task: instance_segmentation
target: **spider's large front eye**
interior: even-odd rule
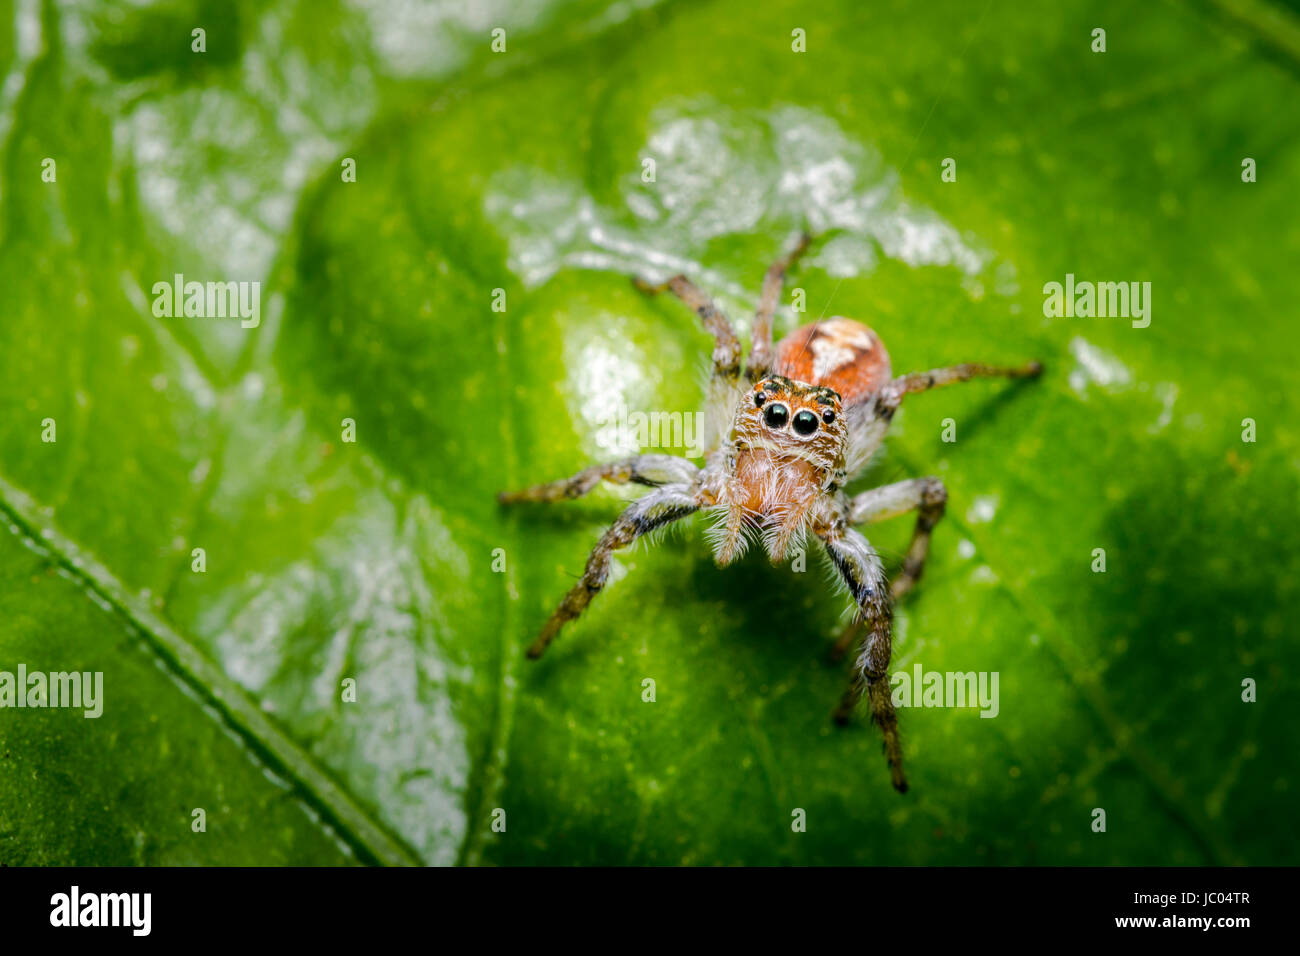
[[[816,416],[812,411],[804,410],[796,414],[793,421],[793,427],[796,433],[806,436],[811,434],[817,430],[818,426],[818,420]]]
[[[783,404],[775,403],[768,406],[764,413],[764,419],[768,427],[775,429],[780,429],[784,427],[789,420],[789,409]]]

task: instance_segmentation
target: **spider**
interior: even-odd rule
[[[1030,378],[1042,373],[1039,361],[1012,368],[968,363],[894,377],[886,349],[874,330],[842,316],[803,325],[772,346],[773,318],[787,272],[812,241],[807,233],[766,271],[752,331],[752,345],[743,370],[740,343],[730,323],[703,291],[681,274],[658,286],[635,278],[639,289],[652,295],[668,289],[693,309],[714,340],[707,403],[704,466],[666,454],[643,454],[589,467],[568,478],[498,495],[500,503],[550,502],[581,497],[603,482],[646,485],[654,489],[630,505],[605,532],[588,558],[584,573],[543,626],[527,655],[535,660],[543,654],[565,624],[579,617],[608,581],[614,552],[657,530],[701,510],[714,517],[708,536],[719,567],[733,562],[758,540],[775,565],[809,533],[817,537],[857,608],[833,647],[832,657],[839,660],[855,642],[860,644],[848,687],[833,715],[837,724],[847,723],[865,693],[873,721],[881,730],[893,787],[901,793],[908,789],[888,674],[892,639],[892,603],[913,588],[921,576],[933,529],[943,514],[948,492],[938,477],[912,478],[848,496],[843,489],[869,464],[905,395],[982,376]],[[916,510],[916,527],[899,573],[889,587],[879,557],[855,526],[872,523]]]

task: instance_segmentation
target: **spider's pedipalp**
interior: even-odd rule
[[[707,510],[711,522],[705,532],[705,537],[713,551],[718,566],[725,566],[740,558],[746,553],[756,537],[757,527],[743,507],[735,504],[714,505]]]
[[[792,548],[796,550],[803,549],[807,528],[807,520],[806,511],[798,508],[785,509],[777,508],[770,512],[768,521],[764,525],[761,532],[761,539],[772,563],[777,564],[784,560]]]

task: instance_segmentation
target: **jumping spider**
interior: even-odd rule
[[[883,440],[903,396],[979,376],[1034,377],[1042,371],[1038,361],[1014,368],[970,363],[894,377],[884,344],[870,327],[838,316],[802,326],[772,347],[772,325],[785,274],[811,240],[805,233],[793,249],[767,269],[753,326],[752,345],[742,381],[741,346],[731,325],[703,291],[681,274],[658,286],[635,280],[649,294],[669,289],[694,310],[714,339],[705,441],[708,451],[703,469],[672,455],[646,454],[588,468],[569,478],[497,496],[502,503],[579,498],[603,481],[646,485],[655,489],[629,506],[604,534],[589,557],[581,580],[569,591],[527,652],[538,659],[567,622],[578,617],[607,582],[614,553],[642,536],[703,509],[716,519],[708,534],[719,566],[735,561],[757,537],[775,564],[809,531],[818,538],[856,603],[857,613],[834,645],[837,660],[863,635],[850,683],[834,715],[838,724],[847,722],[864,692],[883,739],[894,788],[903,793],[907,788],[888,672],[891,654],[892,601],[911,590],[921,575],[932,530],[944,511],[947,494],[942,480],[931,476],[906,480],[847,496],[843,489],[866,465]],[[889,589],[878,555],[855,527],[914,511],[919,515],[902,569]]]

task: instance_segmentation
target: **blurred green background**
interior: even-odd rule
[[[1300,26],[1294,5],[952,2],[705,3],[81,2],[0,3],[0,670],[103,670],[105,711],[0,710],[0,863],[1295,864],[1300,458],[1296,281]],[[764,267],[804,225],[820,239],[788,284],[806,291],[808,317],[782,310],[779,330],[820,314],[856,316],[881,332],[899,372],[968,360],[1046,362],[1037,384],[978,383],[910,399],[866,485],[938,473],[951,492],[922,587],[897,610],[897,665],[1000,673],[1000,712],[905,709],[901,715],[912,793],[892,793],[874,729],[829,724],[845,675],[825,659],[844,607],[813,559],[805,575],[752,558],[719,572],[696,523],[658,547],[620,554],[617,581],[537,665],[521,655],[627,494],[503,514],[494,492],[564,475],[604,457],[598,424],[616,410],[694,410],[709,341],[680,304],[636,295],[628,272],[691,272],[746,330]],[[262,322],[153,316],[151,286],[178,273],[200,281],[261,281]],[[1152,282],[1152,321],[1043,317],[1043,284],[1082,280]],[[906,544],[910,518],[869,531],[891,567]]]

